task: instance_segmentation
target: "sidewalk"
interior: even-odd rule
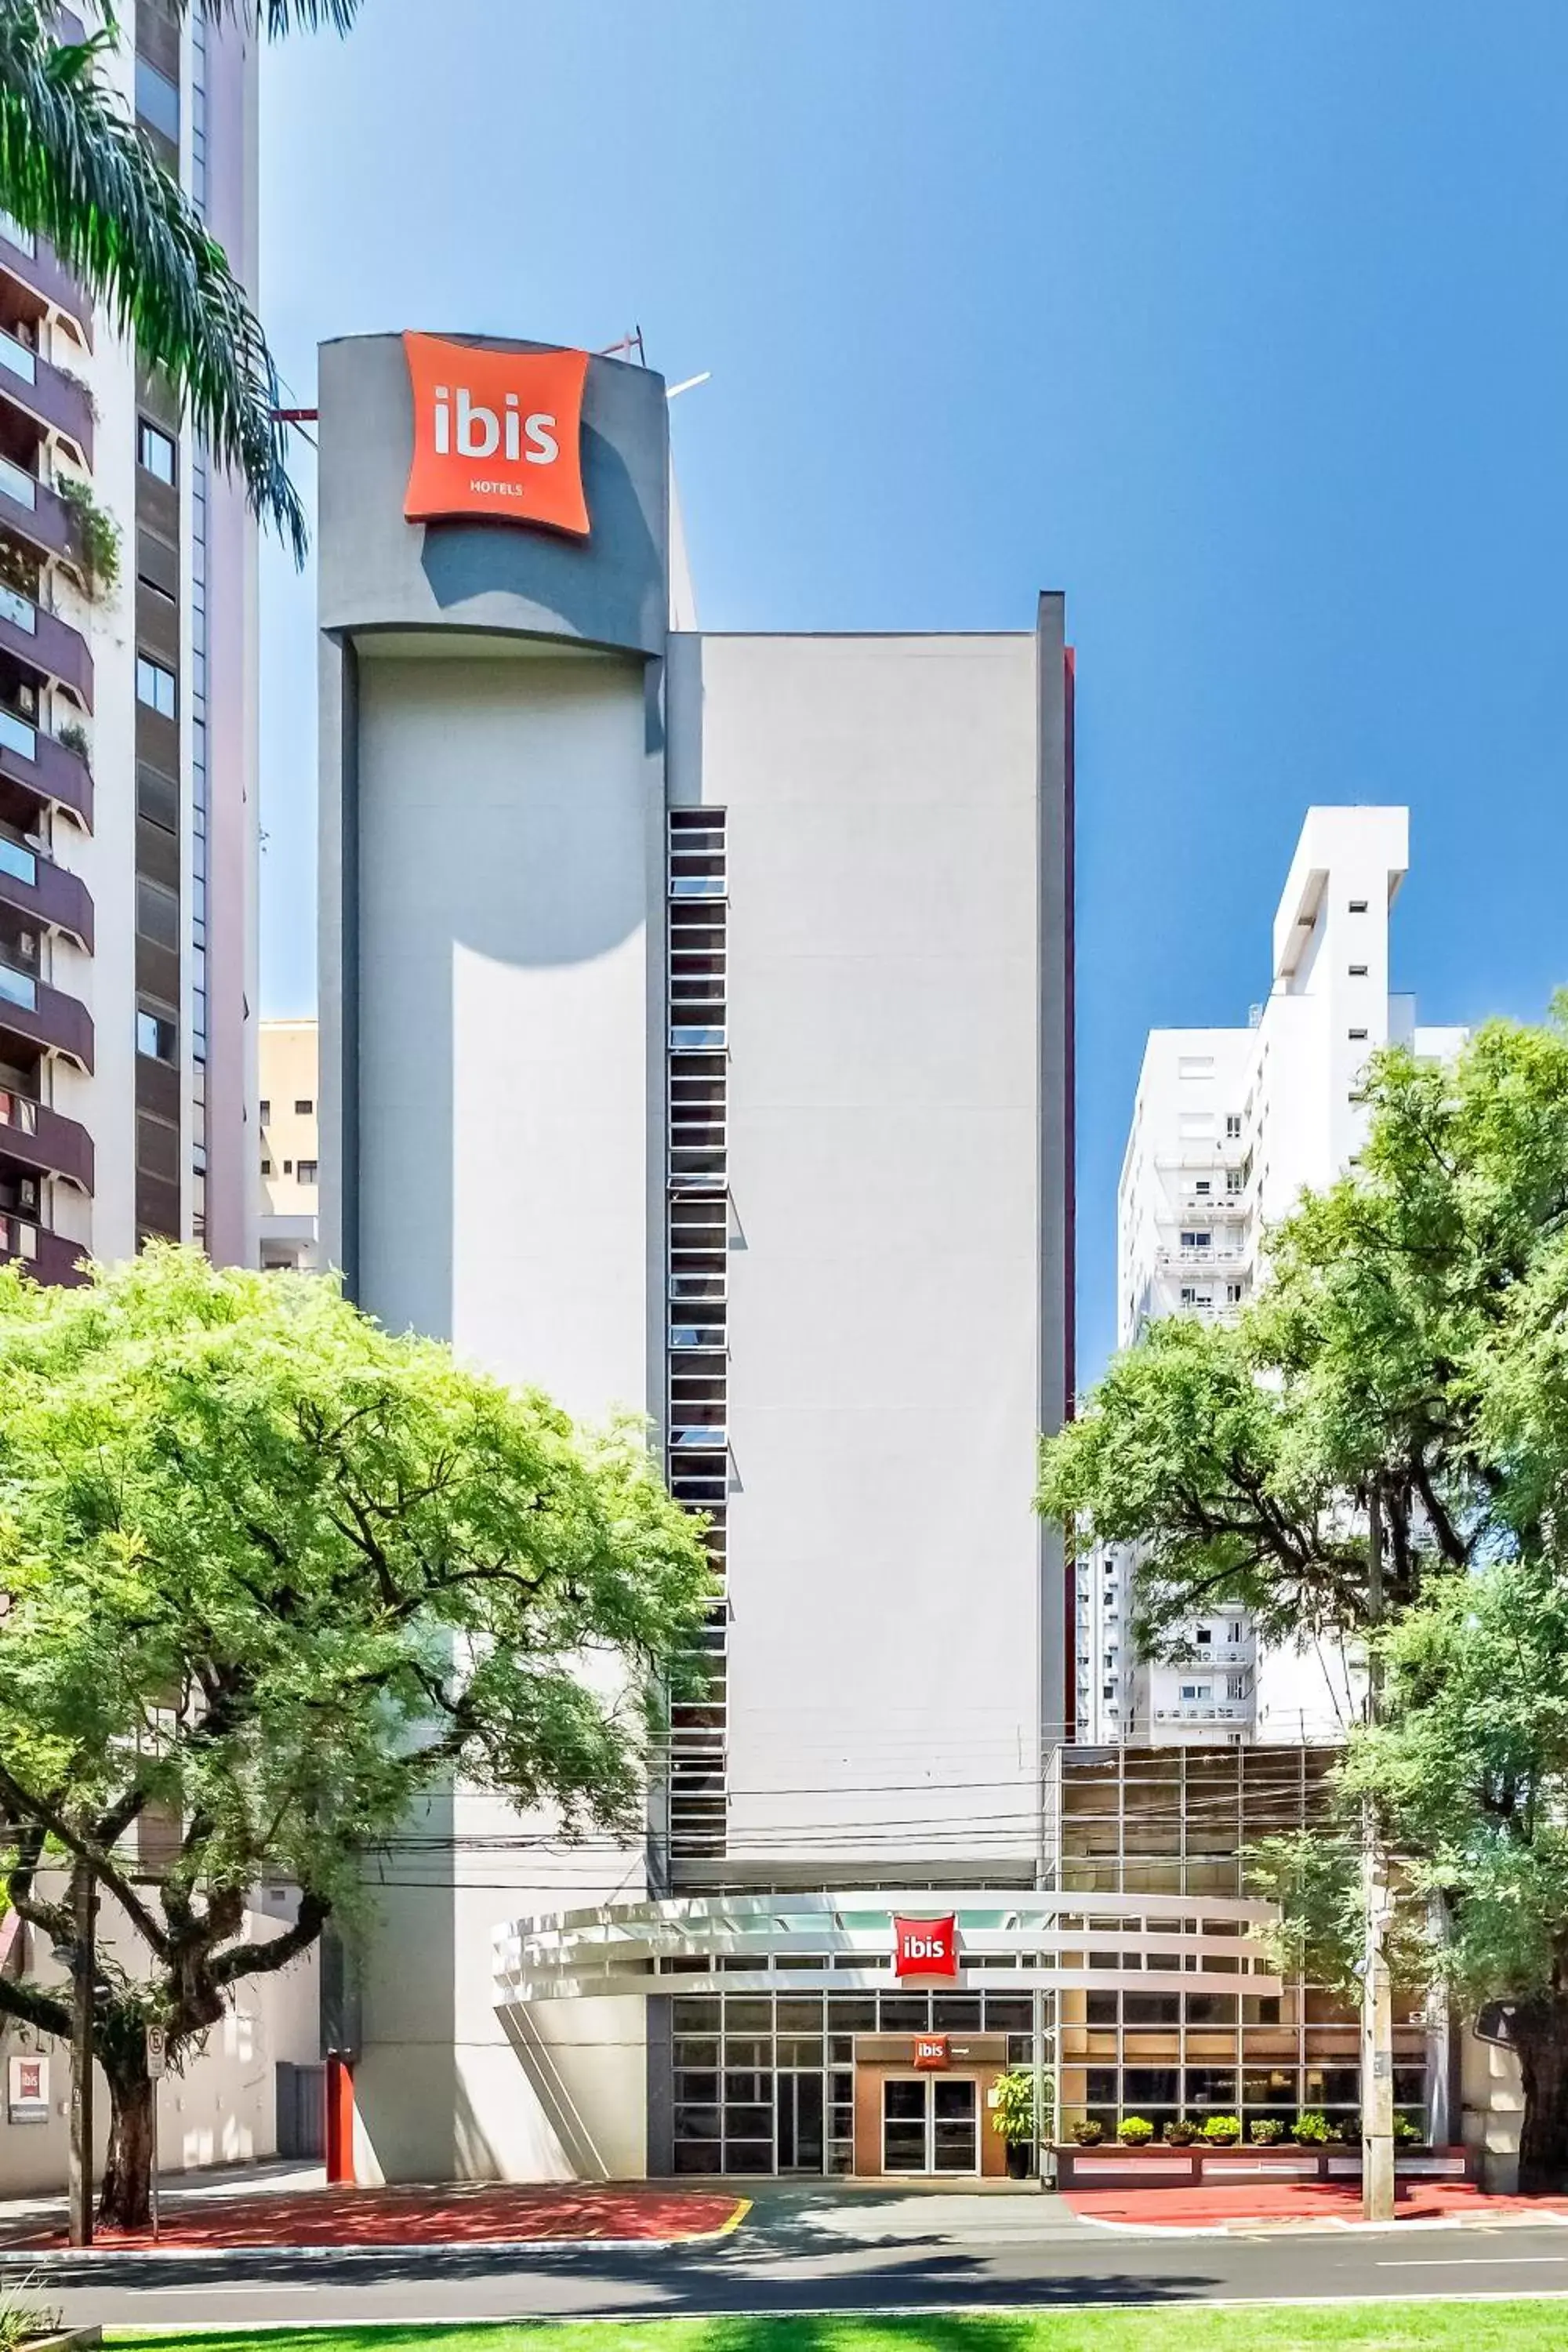
[[[1363,2227],[1360,2181],[1292,2179],[1206,2184],[1199,2188],[1076,2187],[1063,2193],[1063,2200],[1081,2221],[1121,2230],[1146,2231],[1254,2233],[1259,2229],[1346,2229]],[[1487,2194],[1472,2182],[1443,2179],[1401,2181],[1396,2200],[1395,2225],[1423,2222],[1498,2224],[1568,2222],[1568,2197],[1541,2198]]]
[[[316,2169],[287,2173],[258,2188],[255,2171],[194,2184],[188,2176],[163,2184],[159,2252],[204,2253],[256,2250],[327,2252],[479,2246],[500,2249],[547,2244],[671,2244],[717,2239],[735,2230],[748,2210],[747,2200],[731,2191],[694,2192],[678,2185],[570,2183],[516,2186],[502,2184],[328,2188]],[[0,2256],[54,2255],[68,2250],[64,2199],[12,2200],[0,2207]],[[152,2251],[152,2234],[100,2230],[94,2246],[114,2254]]]

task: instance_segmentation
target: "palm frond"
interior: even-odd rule
[[[242,476],[253,510],[278,529],[301,562],[307,540],[304,513],[287,470],[287,431],[276,417],[279,398],[276,370],[258,320],[223,253],[178,185],[148,149],[100,77],[99,63],[110,32],[71,46],[57,41],[44,0],[0,0],[0,205],[26,228],[43,236],[148,362],[162,369],[217,464]]]
[[[268,37],[279,38],[293,31],[331,30],[342,35],[348,31],[354,22],[363,0],[174,0],[175,8],[184,15],[193,5],[199,5],[210,20],[219,23],[226,17],[247,24],[258,16]]]

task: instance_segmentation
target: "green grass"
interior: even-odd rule
[[[1140,2308],[878,2318],[738,2316],[713,2319],[446,2327],[405,2326],[159,2333],[112,2329],[116,2343],[134,2344],[138,2352],[1555,2352],[1568,2344],[1568,2303],[1545,2301],[1334,2304],[1298,2309],[1261,2304],[1230,2309],[1167,2304]]]

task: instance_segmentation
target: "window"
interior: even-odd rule
[[[1200,1646],[1211,1643],[1214,1637],[1212,1628],[1200,1625],[1194,1632],[1194,1640]]]
[[[1183,1250],[1205,1250],[1211,1245],[1212,1234],[1209,1230],[1184,1229],[1181,1232],[1180,1244]]]
[[[295,1115],[308,1117],[313,1115],[314,1108],[313,1100],[310,1098],[297,1098],[294,1103]]]
[[[283,1162],[283,1172],[286,1176],[293,1174],[294,1164],[291,1160],[286,1159]]]
[[[1202,1080],[1211,1078],[1214,1072],[1214,1057],[1210,1055],[1184,1055],[1178,1058],[1178,1076],[1181,1080]]]
[[[1351,898],[1348,903],[1348,911],[1352,914],[1365,914],[1368,910],[1368,901],[1364,898]]]
[[[314,1160],[301,1160],[298,1162],[297,1172],[299,1181],[302,1184],[315,1185],[318,1181],[318,1162]]]
[[[1226,1194],[1231,1197],[1239,1196],[1245,1190],[1246,1171],[1237,1168],[1226,1171]]]
[[[174,1015],[139,1007],[136,1017],[137,1053],[141,1055],[170,1064],[176,1062],[178,1049],[177,1024]]]
[[[143,876],[137,876],[137,930],[141,936],[160,946],[174,951],[179,948],[179,900],[177,893]]]
[[[1208,1682],[1183,1683],[1180,1687],[1181,1700],[1185,1703],[1200,1703],[1213,1700],[1213,1685]]]
[[[1356,978],[1368,976],[1369,967],[1365,962],[1350,964],[1348,970],[1350,977]]]
[[[136,688],[138,700],[162,716],[172,720],[175,718],[177,707],[177,681],[173,672],[147,656],[138,655],[136,666]]]
[[[1242,1118],[1240,1114],[1227,1114],[1226,1118],[1226,1127],[1225,1130],[1226,1139],[1232,1140],[1239,1139],[1242,1132]]]
[[[1242,1302],[1243,1286],[1239,1281],[1227,1281],[1226,1287],[1226,1297],[1227,1306],[1238,1305]]]
[[[139,421],[138,442],[139,462],[145,470],[165,484],[173,485],[176,478],[176,443],[169,435],[142,417]]]
[[[258,1115],[259,1122],[264,1125],[268,1124],[270,1119],[270,1103],[268,1098],[262,1098],[258,1105]]]
[[[1195,1180],[1194,1189],[1195,1193],[1199,1195],[1206,1195],[1210,1192],[1211,1187],[1210,1180],[1206,1178]]]
[[[1352,1026],[1347,1033],[1351,1042],[1361,1042],[1368,1039],[1368,1029],[1363,1026]]]
[[[273,1172],[273,1163],[270,1158],[263,1157],[260,1165],[260,1171],[264,1177],[270,1177]]]
[[[135,66],[135,102],[137,114],[172,143],[178,145],[180,134],[180,92],[176,84],[151,64],[145,57],[138,56]]]

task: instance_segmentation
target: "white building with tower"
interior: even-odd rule
[[[1149,1321],[1176,1313],[1215,1319],[1236,1314],[1265,1276],[1265,1238],[1307,1188],[1322,1189],[1354,1162],[1367,1129],[1360,1075],[1379,1045],[1404,1042],[1426,1057],[1457,1052],[1464,1031],[1417,1026],[1415,998],[1390,991],[1390,914],[1408,866],[1408,811],[1399,807],[1326,806],[1309,810],[1273,922],[1271,989],[1243,1028],[1157,1029],[1149,1034],[1121,1173],[1118,1206],[1118,1341],[1129,1347]],[[1180,1666],[1139,1661],[1132,1642],[1135,1556],[1125,1548],[1103,1547],[1079,1570],[1077,1610],[1080,1731],[1095,1740],[1173,1742],[1331,1741],[1339,1737],[1353,1707],[1352,1679],[1342,1654],[1260,1649],[1245,1612],[1221,1609],[1186,1629],[1192,1657]]]

